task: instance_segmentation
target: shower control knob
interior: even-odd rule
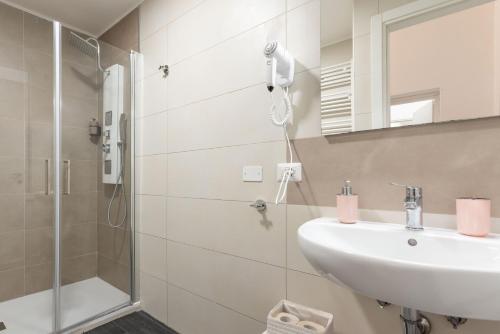
[[[110,130],[105,130],[105,137],[106,139],[110,139],[111,135]]]
[[[102,151],[107,154],[110,153],[110,144],[102,144]]]

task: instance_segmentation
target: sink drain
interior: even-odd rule
[[[414,246],[418,245],[417,244],[417,241],[414,239],[412,238],[408,240],[408,244],[413,247]]]

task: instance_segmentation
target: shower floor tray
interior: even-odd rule
[[[98,277],[88,279],[61,287],[61,321],[64,328],[80,322],[125,303],[130,300],[129,295],[111,285]],[[47,334],[52,332],[53,310],[53,294],[51,289],[10,300],[0,303],[0,321],[5,324],[6,329],[1,331],[1,334]]]

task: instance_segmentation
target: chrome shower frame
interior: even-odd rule
[[[54,119],[53,130],[53,146],[54,162],[53,167],[54,219],[54,248],[55,252],[53,272],[54,276],[53,291],[53,330],[55,334],[71,333],[77,330],[90,329],[89,324],[98,323],[103,318],[112,318],[118,315],[129,313],[137,309],[139,305],[139,297],[136,289],[138,277],[136,269],[136,263],[138,256],[136,239],[135,216],[134,210],[135,206],[134,186],[135,182],[135,130],[135,113],[141,101],[136,88],[138,83],[136,79],[141,73],[142,55],[134,51],[130,51],[130,101],[131,105],[130,114],[131,129],[130,140],[131,157],[130,170],[130,194],[129,198],[130,212],[130,245],[129,300],[106,311],[85,319],[66,328],[62,328],[61,291],[61,219],[62,198],[61,183],[61,174],[62,120],[62,26],[60,22],[53,21],[53,48],[54,52],[53,61],[53,115]],[[90,46],[94,48],[98,59],[98,67],[100,67],[100,47],[98,41],[94,39],[98,47],[83,39]]]

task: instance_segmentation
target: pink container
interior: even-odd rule
[[[338,218],[341,223],[345,223],[350,224],[355,223],[358,219],[358,195],[337,195],[337,206]]]
[[[458,198],[456,200],[457,228],[459,233],[470,236],[481,237],[487,236],[490,232],[491,224],[491,202],[489,199],[479,198]]]

